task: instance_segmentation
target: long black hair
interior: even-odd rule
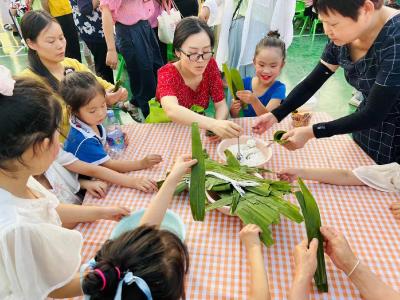
[[[29,40],[35,42],[40,33],[53,22],[58,24],[58,21],[47,12],[43,10],[39,10],[35,11],[31,11],[25,14],[22,19],[21,24],[21,29],[23,37],[26,41]],[[59,81],[51,73],[42,62],[35,50],[28,48],[28,60],[29,68],[35,73],[40,76],[44,78],[51,88],[56,92],[58,91]]]
[[[52,92],[43,84],[34,79],[21,77],[16,79],[12,97],[0,94],[0,169],[8,171],[13,171],[11,162],[17,159],[20,163],[25,164],[21,159],[22,154],[31,146],[35,147],[45,139],[48,138],[52,140],[53,135],[59,126],[62,111],[60,103],[54,97]]]
[[[83,293],[90,296],[92,300],[103,300],[114,299],[119,282],[124,276],[125,272],[132,272],[133,275],[141,278],[146,282],[150,289],[153,299],[162,300],[172,300],[185,299],[184,278],[189,266],[189,255],[186,247],[176,235],[168,231],[158,229],[153,226],[141,226],[136,229],[123,234],[115,240],[110,240],[106,242],[98,252],[95,257],[96,264],[93,269],[99,269],[105,278],[105,285],[103,289],[104,282],[98,272],[89,272],[84,278],[82,284]],[[128,300],[132,299],[139,300],[147,300],[145,296],[134,282],[130,285],[124,285],[122,292],[122,300]]]

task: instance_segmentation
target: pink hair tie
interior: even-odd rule
[[[95,271],[101,278],[103,282],[102,288],[99,290],[102,291],[105,289],[107,281],[106,282],[106,278],[103,272],[99,269],[94,269],[94,273]]]
[[[118,280],[120,280],[121,274],[120,269],[116,266],[115,265],[115,269],[118,275]]]

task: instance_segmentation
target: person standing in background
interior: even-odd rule
[[[131,89],[133,95],[132,104],[140,108],[145,118],[149,113],[149,108],[148,101],[154,97],[156,91],[157,81],[157,71],[163,64],[156,36],[150,25],[149,20],[155,13],[155,0],[132,0],[128,1],[118,0],[100,0],[100,7],[102,11],[103,28],[107,45],[107,52],[106,61],[107,65],[114,69],[117,69],[118,59],[114,35],[114,25],[115,23],[116,40],[118,48],[126,63],[127,70],[129,75]]]
[[[74,22],[72,13],[72,9],[71,5],[68,0],[41,0],[42,5],[43,9],[49,12],[52,16],[56,18],[60,25],[62,29],[65,38],[67,42],[65,56],[71,58],[78,60],[80,62],[82,62],[80,50],[79,39],[78,33]]]
[[[80,36],[90,50],[94,57],[96,74],[111,83],[114,83],[113,71],[106,63],[107,47],[102,27],[102,23],[101,12],[99,7],[100,1],[98,0],[70,0],[72,8],[74,20],[79,32]]]

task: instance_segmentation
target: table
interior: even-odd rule
[[[367,187],[333,186],[307,181],[307,185],[319,204],[323,224],[332,226],[343,232],[349,240],[358,256],[370,266],[384,281],[398,290],[400,289],[400,223],[394,219],[388,208],[390,203],[400,198],[399,194],[379,192]],[[239,232],[242,226],[241,222],[238,218],[226,216],[217,211],[208,213],[204,222],[193,222],[191,215],[187,192],[173,199],[170,209],[178,213],[184,221],[187,230],[186,239],[190,254],[190,271],[186,280],[187,299],[246,299],[248,291],[249,271],[247,266],[245,250],[239,239]],[[171,167],[176,156],[191,152],[190,127],[173,124],[138,124],[126,126],[125,130],[129,137],[129,147],[124,154],[125,158],[137,159],[151,153],[161,154],[164,160],[160,165],[148,170],[138,171],[134,175],[147,176],[157,180],[164,179],[166,173]],[[275,171],[288,166],[304,167],[323,167],[352,169],[359,166],[373,164],[372,160],[356,145],[347,134],[326,139],[310,141],[303,149],[291,152],[278,145],[273,145],[273,157],[265,166]],[[294,247],[306,236],[304,224],[297,224],[282,218],[281,224],[272,227],[275,243],[271,248],[264,248],[265,267],[268,272],[272,299],[286,299],[291,284],[294,265],[292,255]],[[133,210],[146,207],[152,196],[135,190],[116,186],[111,186],[105,199],[86,198],[83,204],[112,205],[121,205],[129,207]],[[82,252],[82,261],[85,262],[93,256],[110,234],[116,222],[102,220],[91,224],[80,224],[77,228],[82,234],[85,240]],[[318,294],[315,287],[311,299],[359,299],[360,295],[343,273],[334,267],[327,257],[327,269],[330,294]],[[262,135],[265,140],[271,139],[273,132],[278,129],[287,130],[291,127],[289,117]],[[246,134],[251,134],[252,118],[235,119],[244,129]],[[203,144],[212,158],[216,159],[216,145],[206,142],[203,131]],[[312,123],[330,120],[326,113],[314,113]],[[292,196],[290,201],[297,201]]]

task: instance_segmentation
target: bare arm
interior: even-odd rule
[[[80,279],[80,275],[78,272],[73,279],[68,283],[64,286],[62,287],[52,291],[48,296],[51,298],[61,299],[66,298],[70,298],[79,296],[83,296],[83,292],[81,288]]]
[[[266,272],[264,266],[264,261],[262,253],[262,249],[261,245],[251,247],[247,250],[247,254],[248,260],[250,267],[251,279],[251,283],[250,292],[251,290],[250,299],[253,300],[265,300],[270,299],[270,295],[268,285],[268,280]]]
[[[307,300],[309,299],[311,283],[312,279],[299,276],[295,276],[292,285],[289,295],[288,299],[291,300]]]
[[[354,284],[359,290],[364,299],[369,300],[383,300],[381,299],[390,300],[400,300],[400,294],[394,290],[394,289],[387,285],[376,275],[368,268],[368,266],[361,261],[359,265],[350,277],[351,280]]]
[[[252,105],[255,111],[257,116],[270,112],[281,104],[281,100],[279,99],[272,99],[268,102],[267,106],[264,106],[262,102],[257,98],[258,101],[255,101]]]
[[[147,168],[145,161],[145,159],[139,160],[129,161],[131,160],[115,160],[111,159],[102,164],[102,166],[103,166],[118,172],[125,173],[127,172],[139,170]]]
[[[60,203],[56,209],[59,216],[63,224],[67,224],[83,222],[92,222],[104,218],[106,213],[107,209],[106,207],[94,206],[88,206],[68,204],[64,204]]]
[[[214,103],[216,115],[215,114],[215,119],[220,120],[226,120],[228,116],[229,112],[229,110],[225,99],[219,102],[215,103]]]

